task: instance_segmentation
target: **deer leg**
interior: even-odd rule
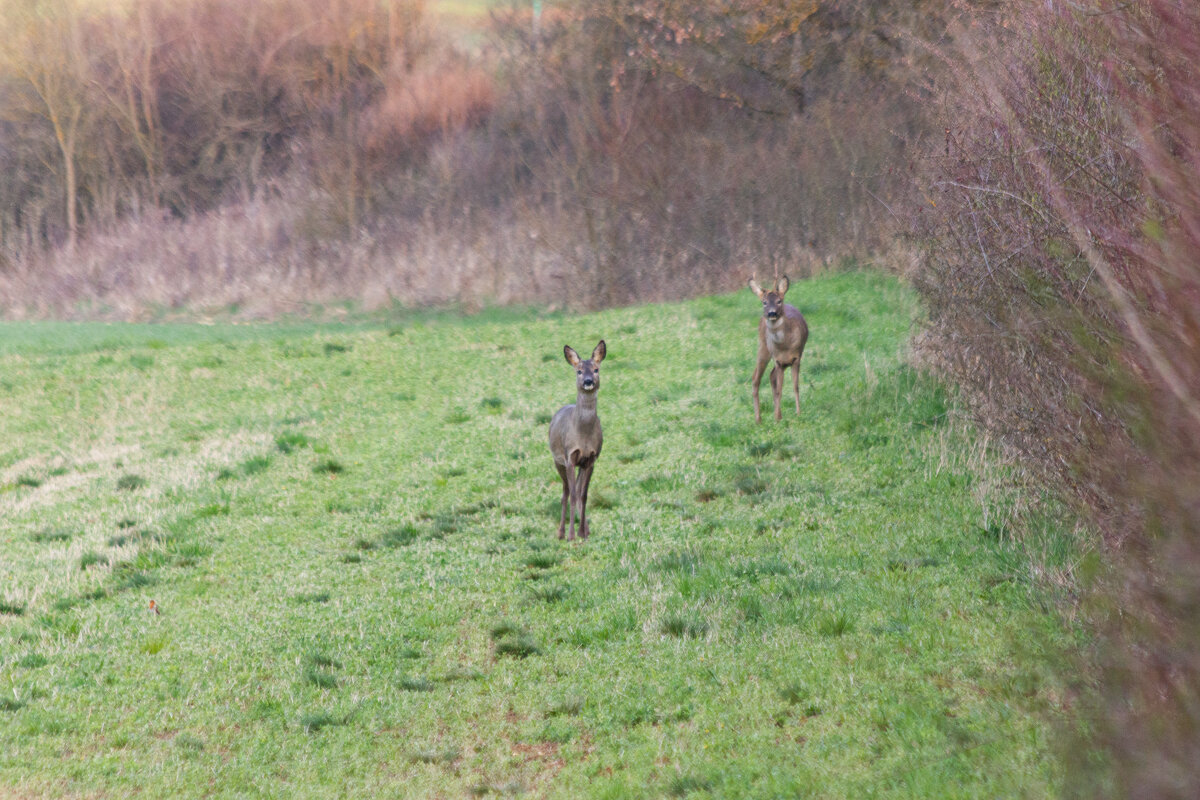
[[[796,413],[800,415],[799,381],[800,379],[800,359],[798,358],[792,365]]]
[[[761,423],[761,415],[759,395],[761,380],[767,364],[769,363],[769,355],[764,347],[760,347],[757,364],[752,379],[752,391],[756,423]]]
[[[588,489],[594,468],[594,460],[586,467],[581,467],[580,471],[579,486],[580,499],[579,502],[580,524],[581,537],[586,539],[591,534],[586,519],[586,508],[588,493]]]
[[[783,372],[784,368],[777,362],[770,374],[770,380],[773,394],[774,408],[774,414],[776,421],[781,420],[781,401],[783,377]]]
[[[576,533],[576,503],[578,484],[576,474],[577,452],[570,455],[566,469],[566,473],[568,485],[568,493],[570,501],[570,527],[568,540],[574,540]]]
[[[561,502],[561,507],[560,524],[558,528],[558,537],[560,540],[564,538],[568,511],[569,495],[569,487],[567,473],[567,469],[555,461],[555,466],[560,476],[563,486]]]

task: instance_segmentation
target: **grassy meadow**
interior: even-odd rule
[[[582,315],[505,312],[422,314],[354,325],[135,325],[0,323],[0,797],[151,797],[1047,797],[1061,790],[1050,720],[1063,704],[1049,657],[1073,638],[1037,581],[1073,555],[1053,536],[1028,549],[986,519],[978,495],[987,461],[954,418],[949,396],[903,361],[918,307],[912,294],[890,278],[856,271],[796,282],[787,298],[806,314],[812,331],[802,373],[802,415],[773,422],[766,379],[764,425],[754,425],[749,386],[759,305],[750,292]],[[592,484],[587,543],[557,541],[560,488],[545,441],[551,412],[574,399],[574,373],[561,356],[564,343],[587,352],[603,337],[608,345],[598,406],[606,441]]]

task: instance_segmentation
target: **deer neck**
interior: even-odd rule
[[[582,430],[590,430],[598,420],[597,407],[597,392],[585,392],[578,389],[575,414],[575,421],[576,427]]]
[[[781,341],[786,333],[786,317],[783,313],[773,321],[766,319],[766,324],[768,336],[773,342],[777,342]]]

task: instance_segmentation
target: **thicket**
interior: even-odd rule
[[[967,389],[982,423],[1010,449],[1038,482],[1062,492],[1103,535],[1106,550],[1084,606],[1100,636],[1084,671],[1097,691],[1078,695],[1094,738],[1070,752],[1077,763],[1072,783],[1081,796],[1196,797],[1200,792],[1200,394],[1200,6],[1186,0],[1144,0],[1134,3],[1018,4],[980,30],[976,60],[947,61],[953,81],[943,104],[945,140],[921,183],[925,198],[914,223],[926,257],[914,277],[929,306],[930,325],[921,349],[926,358]]]
[[[944,2],[899,3],[723,0],[704,4],[592,0],[553,6],[536,21],[522,9],[496,13],[480,50],[465,54],[440,33],[418,0],[267,0],[247,6],[227,0],[133,0],[110,7],[76,0],[12,0],[3,6],[0,82],[0,228],[4,240],[0,284],[7,313],[145,314],[148,307],[230,306],[274,314],[304,303],[350,298],[369,306],[392,302],[548,302],[583,307],[692,294],[740,285],[749,275],[807,271],[845,254],[867,255],[886,247],[904,159],[925,132],[921,41],[943,35],[952,10]]]

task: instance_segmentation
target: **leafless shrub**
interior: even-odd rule
[[[932,313],[923,348],[927,358],[970,390],[979,418],[1038,476],[1065,493],[1105,536],[1105,562],[1085,604],[1100,636],[1086,669],[1099,691],[1082,695],[1094,739],[1072,748],[1075,786],[1081,796],[1194,797],[1200,790],[1200,649],[1200,593],[1200,241],[1200,8],[1182,0],[1147,0],[1135,3],[1096,6],[1021,4],[999,27],[999,44],[954,73],[960,82],[948,106],[944,149],[924,184],[928,203],[916,223],[928,256],[916,277]],[[1098,749],[1108,760],[1088,759]]]
[[[8,289],[6,313],[32,313],[33,309],[125,308],[130,314],[187,303],[218,307],[270,274],[313,276],[290,286],[351,297],[384,296],[421,281],[390,282],[385,252],[472,253],[470,303],[485,285],[491,298],[595,306],[734,288],[752,273],[802,275],[849,255],[867,257],[886,245],[898,183],[894,164],[925,128],[912,98],[920,79],[911,42],[945,11],[942,3],[749,3],[731,0],[684,14],[671,3],[583,2],[544,15],[538,27],[525,15],[499,13],[484,59],[469,59],[438,41],[422,21],[420,0],[267,1],[248,8],[231,0],[138,0],[113,6],[55,0],[64,25],[29,39],[54,54],[73,36],[87,38],[83,62],[44,62],[40,75],[85,74],[67,99],[88,98],[86,146],[65,152],[43,120],[45,107],[18,72],[31,53],[9,44],[0,63],[0,109],[29,111],[0,117],[0,161],[18,179],[0,186]],[[191,251],[218,227],[225,255]],[[434,295],[418,288],[392,295],[400,303],[424,302]],[[51,252],[79,229],[86,238],[66,252]],[[239,219],[271,218],[269,237]],[[77,179],[65,181],[56,164],[76,167]],[[566,285],[586,287],[577,296],[562,295]]]

